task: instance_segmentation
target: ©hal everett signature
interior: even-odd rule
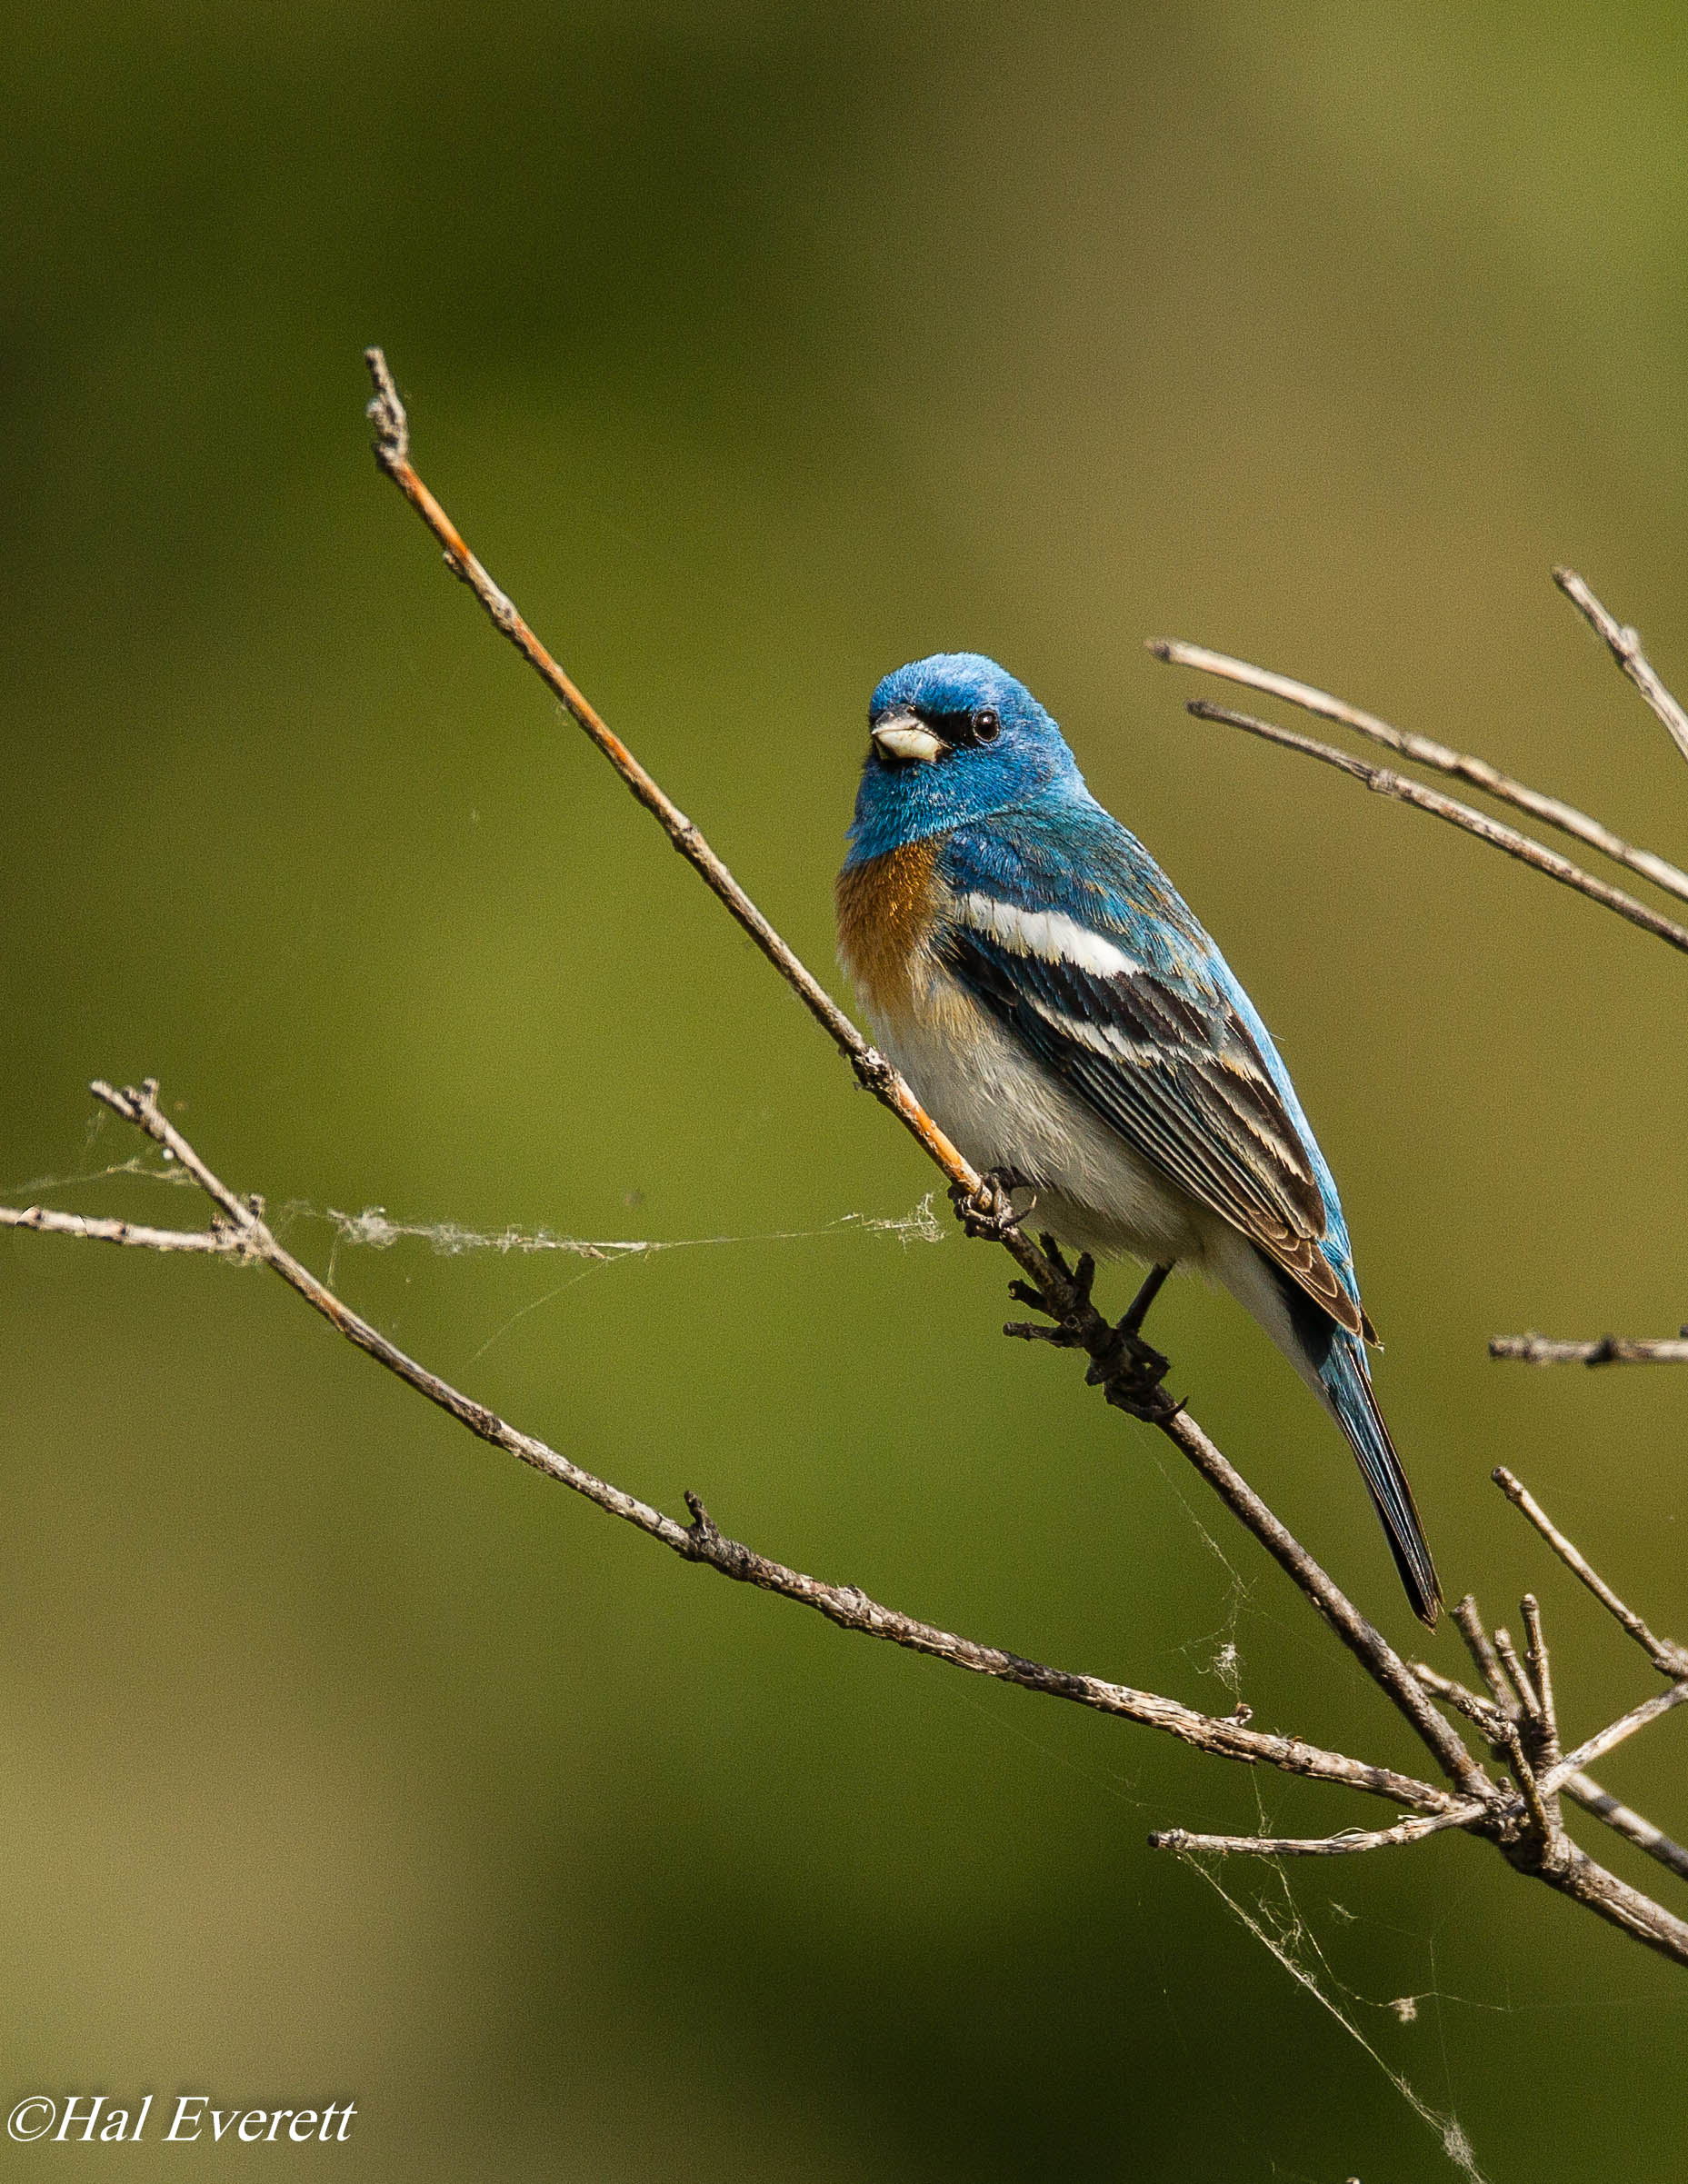
[[[153,2132],[158,2143],[231,2140],[246,2143],[345,2142],[356,2109],[353,2101],[335,2101],[323,2108],[215,2108],[209,2094],[192,2093],[176,2096],[167,2127]],[[148,2091],[135,2109],[115,2105],[105,2094],[28,2095],[15,2103],[7,2119],[8,2134],[15,2141],[137,2143],[145,2130],[155,2097]]]

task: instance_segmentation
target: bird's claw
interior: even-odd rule
[[[949,1195],[968,1238],[1002,1243],[1016,1227],[1017,1218],[1012,1202],[1012,1192],[1020,1180],[1012,1171],[998,1169],[984,1174],[976,1187],[971,1190],[958,1182],[950,1187]]]
[[[1074,1299],[1069,1316],[1081,1315],[1092,1310],[1092,1292],[1096,1268],[1094,1257],[1088,1252],[1081,1252],[1074,1262],[1070,1266],[1054,1236],[1045,1232],[1039,1239],[1043,1252],[1059,1275],[1069,1284]]]
[[[1091,1298],[1096,1266],[1090,1253],[1083,1253],[1070,1266],[1052,1236],[1044,1235],[1039,1241],[1053,1270],[1067,1286],[1067,1298],[1062,1304],[1032,1283],[1017,1281],[1010,1283],[1010,1295],[1054,1322],[1009,1321],[1003,1330],[1009,1337],[1085,1351],[1091,1358],[1086,1383],[1103,1388],[1108,1402],[1149,1423],[1166,1423],[1184,1408],[1183,1401],[1172,1398],[1162,1386],[1171,1361],[1142,1337],[1133,1321],[1137,1306],[1115,1325],[1103,1321]]]
[[[1162,1385],[1171,1361],[1124,1322],[1113,1330],[1111,1341],[1094,1358],[1086,1375],[1087,1384],[1104,1386],[1107,1402],[1149,1422],[1165,1422],[1184,1409],[1184,1401],[1172,1399]]]
[[[1054,1324],[1047,1326],[1024,1321],[1005,1323],[1004,1332],[1018,1339],[1046,1341],[1060,1347],[1088,1349],[1094,1336],[1095,1314],[1091,1294],[1096,1266],[1090,1253],[1083,1253],[1070,1267],[1054,1239],[1046,1233],[1040,1240],[1042,1250],[1058,1276],[1069,1286],[1069,1301],[1064,1305],[1029,1282],[1016,1281],[1010,1283],[1010,1294],[1014,1301],[1045,1315]]]
[[[1123,1323],[1113,1330],[1113,1340],[1104,1354],[1094,1362],[1087,1378],[1092,1385],[1122,1369],[1148,1387],[1158,1387],[1170,1369],[1170,1360]]]

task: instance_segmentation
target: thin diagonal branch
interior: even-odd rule
[[[1412,1723],[1454,1784],[1469,1794],[1482,1794],[1487,1786],[1483,1771],[1446,1718],[1431,1704],[1403,1660],[1319,1567],[1186,1411],[1157,1424],[1304,1592],[1325,1621]]]
[[[528,663],[669,838],[794,992],[852,1065],[863,1083],[902,1122],[951,1181],[973,1192],[982,1180],[921,1106],[904,1079],[877,1053],[775,930],[694,825],[609,727],[538,639],[464,540],[454,524],[411,464],[408,418],[382,350],[371,347],[365,355],[375,393],[366,411],[377,432],[373,450],[381,471],[398,487],[442,545],[448,567],[474,593],[492,621]]]
[[[1531,1868],[1543,1883],[1587,1908],[1651,1948],[1678,1962],[1688,1963],[1688,1923],[1597,1863],[1570,1840],[1561,1836],[1557,1863]]]
[[[1688,715],[1646,660],[1636,629],[1618,623],[1577,573],[1566,566],[1553,570],[1553,582],[1603,639],[1619,668],[1637,689],[1665,728],[1681,754],[1688,759]]]
[[[1543,1790],[1549,1793],[1559,1788],[1571,1774],[1582,1771],[1627,1739],[1688,1700],[1688,1681],[1680,1682],[1645,1700],[1582,1742],[1543,1777]]]
[[[1558,1340],[1531,1332],[1516,1336],[1492,1337],[1488,1348],[1490,1358],[1541,1365],[1567,1362],[1593,1367],[1617,1363],[1688,1363],[1688,1335],[1658,1339],[1629,1338],[1609,1335],[1591,1341]]]
[[[1688,1649],[1671,1640],[1658,1638],[1637,1612],[1631,1609],[1598,1574],[1583,1554],[1556,1527],[1537,1501],[1509,1469],[1500,1465],[1491,1473],[1494,1481],[1560,1558],[1645,1652],[1660,1673],[1673,1680],[1688,1679]]]
[[[1427,1689],[1463,1713],[1479,1728],[1491,1743],[1501,1741],[1507,1718],[1493,1701],[1457,1681],[1440,1673],[1424,1662],[1413,1662],[1413,1667],[1414,1675]]]
[[[1580,1770],[1567,1776],[1562,1785],[1564,1794],[1683,1878],[1688,1880],[1688,1850],[1603,1789],[1593,1779]]]
[[[1190,700],[1185,709],[1194,716],[1227,724],[1333,767],[1373,791],[1441,819],[1593,901],[1679,950],[1688,952],[1688,931],[1622,891],[1604,883],[1514,829],[1391,769],[1372,766],[1333,746],[1204,699]]]
[[[1174,640],[1154,640],[1146,648],[1164,662],[1208,673],[1291,703],[1312,713],[1346,726],[1403,757],[1463,781],[1598,851],[1684,901],[1688,901],[1688,873],[1655,853],[1632,845],[1599,821],[1559,800],[1530,788],[1480,758],[1463,753],[1430,738],[1397,729],[1379,717],[1311,685],[1199,645]]]

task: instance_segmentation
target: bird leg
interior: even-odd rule
[[[1147,1312],[1172,1271],[1171,1263],[1154,1265],[1141,1286],[1132,1305],[1118,1324],[1117,1331],[1123,1335],[1137,1336]]]
[[[1015,1226],[1017,1218],[1011,1201],[1014,1189],[1025,1186],[1026,1180],[1010,1168],[999,1168],[984,1174],[976,1189],[970,1191],[960,1183],[951,1185],[948,1194],[969,1239],[1002,1242]]]
[[[1169,1369],[1169,1360],[1141,1338],[1141,1323],[1171,1271],[1169,1264],[1153,1268],[1126,1313],[1116,1325],[1107,1322],[1091,1301],[1095,1268],[1093,1257],[1085,1252],[1070,1268],[1052,1236],[1041,1238],[1042,1249],[1067,1286],[1067,1297],[1061,1301],[1027,1283],[1016,1281],[1009,1286],[1014,1299],[1045,1314],[1054,1324],[1048,1326],[1028,1321],[1007,1322],[1004,1331],[1008,1336],[1086,1351],[1092,1361],[1086,1375],[1088,1384],[1104,1386],[1109,1403],[1152,1422],[1166,1419],[1182,1407],[1166,1394],[1161,1384]]]
[[[1162,1385],[1169,1368],[1169,1360],[1143,1339],[1140,1331],[1147,1312],[1172,1270],[1170,1264],[1157,1264],[1151,1269],[1128,1311],[1113,1329],[1107,1346],[1092,1351],[1093,1361],[1086,1374],[1089,1384],[1103,1384],[1109,1402],[1151,1422],[1172,1416],[1183,1406],[1168,1397]]]

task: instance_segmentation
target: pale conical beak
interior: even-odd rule
[[[914,714],[905,712],[889,715],[873,727],[870,737],[880,756],[901,762],[934,762],[946,747],[941,738],[919,723]]]

